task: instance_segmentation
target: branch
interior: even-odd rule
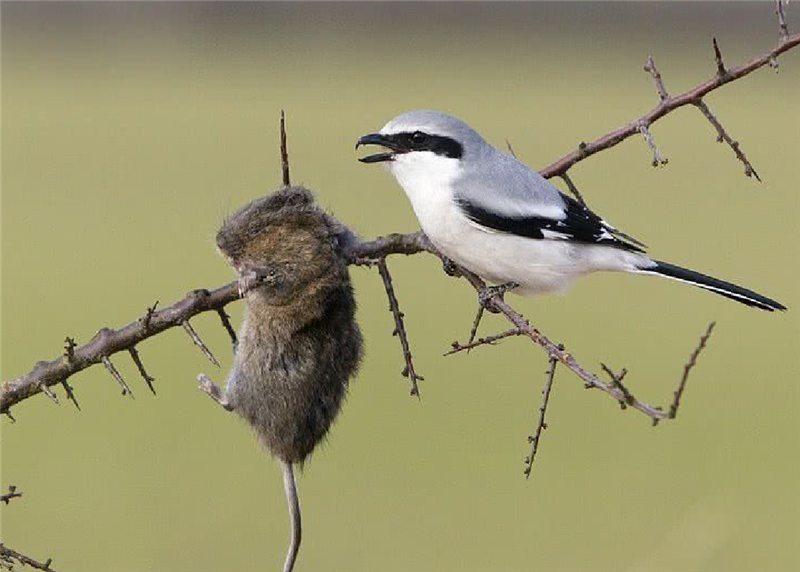
[[[556,357],[550,357],[545,385],[542,391],[542,401],[539,410],[539,416],[537,425],[533,434],[528,437],[528,440],[531,445],[531,449],[529,454],[525,460],[525,466],[524,473],[526,478],[530,478],[533,464],[538,451],[538,447],[542,431],[547,428],[545,417],[550,395],[552,388],[557,362]]]
[[[614,384],[607,384],[581,366],[570,353],[566,351],[563,345],[554,343],[532,326],[529,322],[498,295],[490,298],[488,302],[519,330],[521,335],[526,337],[543,348],[550,358],[554,358],[572,372],[584,382],[585,387],[599,389],[608,394],[617,401],[627,401],[627,396]],[[636,399],[631,399],[629,403],[631,407],[640,411],[653,419],[667,419],[668,415],[659,407],[649,405]],[[463,275],[478,293],[486,290],[486,283],[476,275],[463,268],[459,268]]]
[[[631,136],[640,133],[640,125],[648,127],[663,117],[679,108],[689,104],[697,104],[704,96],[728,83],[739,79],[762,67],[775,61],[778,56],[800,44],[800,34],[788,35],[788,29],[786,38],[773,48],[742,65],[725,70],[719,53],[718,72],[714,77],[679,95],[662,99],[656,107],[637,119],[588,143],[581,143],[576,150],[566,155],[542,169],[540,173],[547,178],[560,175],[577,163],[599,152],[615,146]],[[718,73],[720,64],[725,73]]]
[[[179,301],[158,311],[153,307],[149,308],[143,317],[116,330],[103,327],[87,344],[72,347],[67,353],[52,360],[39,362],[30,372],[12,381],[3,382],[0,400],[0,413],[7,413],[12,405],[43,391],[43,388],[65,383],[70,377],[83,370],[96,364],[106,362],[110,363],[109,357],[119,352],[128,351],[138,344],[163,332],[168,329],[188,323],[189,318],[208,311],[216,311],[231,302],[239,298],[238,285],[235,281],[213,291],[195,290]],[[131,389],[125,384],[124,388]]]
[[[14,562],[39,570],[50,572],[56,572],[50,565],[53,559],[49,558],[43,562],[39,562],[31,558],[13,550],[0,543],[0,567],[4,567],[8,570],[13,570]]]
[[[382,279],[389,303],[389,308],[392,313],[395,325],[392,335],[398,337],[400,341],[405,364],[404,368],[401,372],[401,376],[409,378],[411,385],[410,395],[420,398],[420,391],[418,385],[418,381],[424,381],[424,377],[418,374],[415,369],[409,343],[406,329],[404,323],[404,315],[400,309],[398,301],[393,287],[391,274],[389,272],[385,256],[375,261],[368,261],[367,264],[374,264],[378,267],[379,273]]]
[[[784,6],[784,2],[781,0],[776,0],[776,13],[778,17],[779,29],[779,43],[784,43],[789,40],[790,37],[787,24],[785,19]]]
[[[470,349],[484,345],[496,345],[498,341],[508,337],[519,336],[524,334],[519,328],[514,328],[495,335],[480,338],[474,342],[471,340],[466,344],[462,345],[457,341],[452,342],[451,347],[452,349],[443,355],[447,356],[464,351],[469,352]]]
[[[685,389],[689,374],[692,369],[696,364],[697,358],[706,346],[715,326],[715,322],[711,322],[708,326],[705,333],[701,337],[697,346],[690,356],[689,360],[685,366],[678,388],[674,394],[674,398],[669,410],[669,416],[672,420],[676,417],[681,398]]]
[[[0,495],[0,501],[8,505],[12,498],[17,498],[22,497],[22,492],[17,492],[17,487],[11,484],[8,489],[8,493]]]
[[[753,176],[761,183],[761,179],[742,150],[738,141],[733,140],[714,114],[702,99],[693,104],[701,111],[717,132],[717,142],[726,142],[734,152],[736,156],[745,166],[745,175],[749,177]]]

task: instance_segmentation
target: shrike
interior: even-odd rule
[[[441,253],[492,283],[511,285],[517,294],[532,295],[565,291],[578,276],[598,271],[612,271],[656,275],[692,284],[751,306],[770,311],[787,309],[781,303],[744,288],[685,268],[648,258],[643,244],[624,234],[597,215],[557,189],[538,173],[508,154],[487,143],[481,135],[461,120],[435,111],[419,110],[402,114],[388,122],[379,132],[361,137],[355,145],[380,145],[386,151],[358,159],[365,163],[383,163],[397,180],[407,195],[424,232]]]

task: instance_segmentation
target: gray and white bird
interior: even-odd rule
[[[579,276],[598,271],[611,271],[656,275],[692,284],[751,306],[770,311],[787,309],[781,303],[744,288],[685,268],[648,258],[643,244],[623,233],[570,197],[563,194],[542,176],[512,156],[488,144],[481,135],[461,120],[440,112],[419,110],[402,114],[389,121],[379,132],[362,136],[355,145],[380,145],[385,151],[358,159],[365,163],[382,163],[392,173],[408,196],[423,231],[442,254],[494,284],[513,285],[515,293],[523,295],[545,294],[565,291]]]

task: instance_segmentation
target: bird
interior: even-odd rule
[[[529,296],[564,292],[581,276],[600,271],[610,271],[659,276],[694,285],[752,307],[768,311],[787,310],[783,304],[753,291],[711,276],[649,257],[644,244],[619,230],[581,203],[560,191],[545,178],[512,155],[494,147],[464,121],[444,113],[428,110],[415,110],[398,115],[376,132],[360,137],[355,146],[374,145],[384,148],[381,152],[358,158],[363,164],[381,163],[393,175],[406,194],[424,233],[435,247],[447,258],[493,284],[494,294],[511,290],[514,294]]]

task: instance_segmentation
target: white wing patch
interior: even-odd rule
[[[571,236],[567,234],[560,232],[547,229],[541,229],[540,231],[545,239],[566,240],[570,240]]]

